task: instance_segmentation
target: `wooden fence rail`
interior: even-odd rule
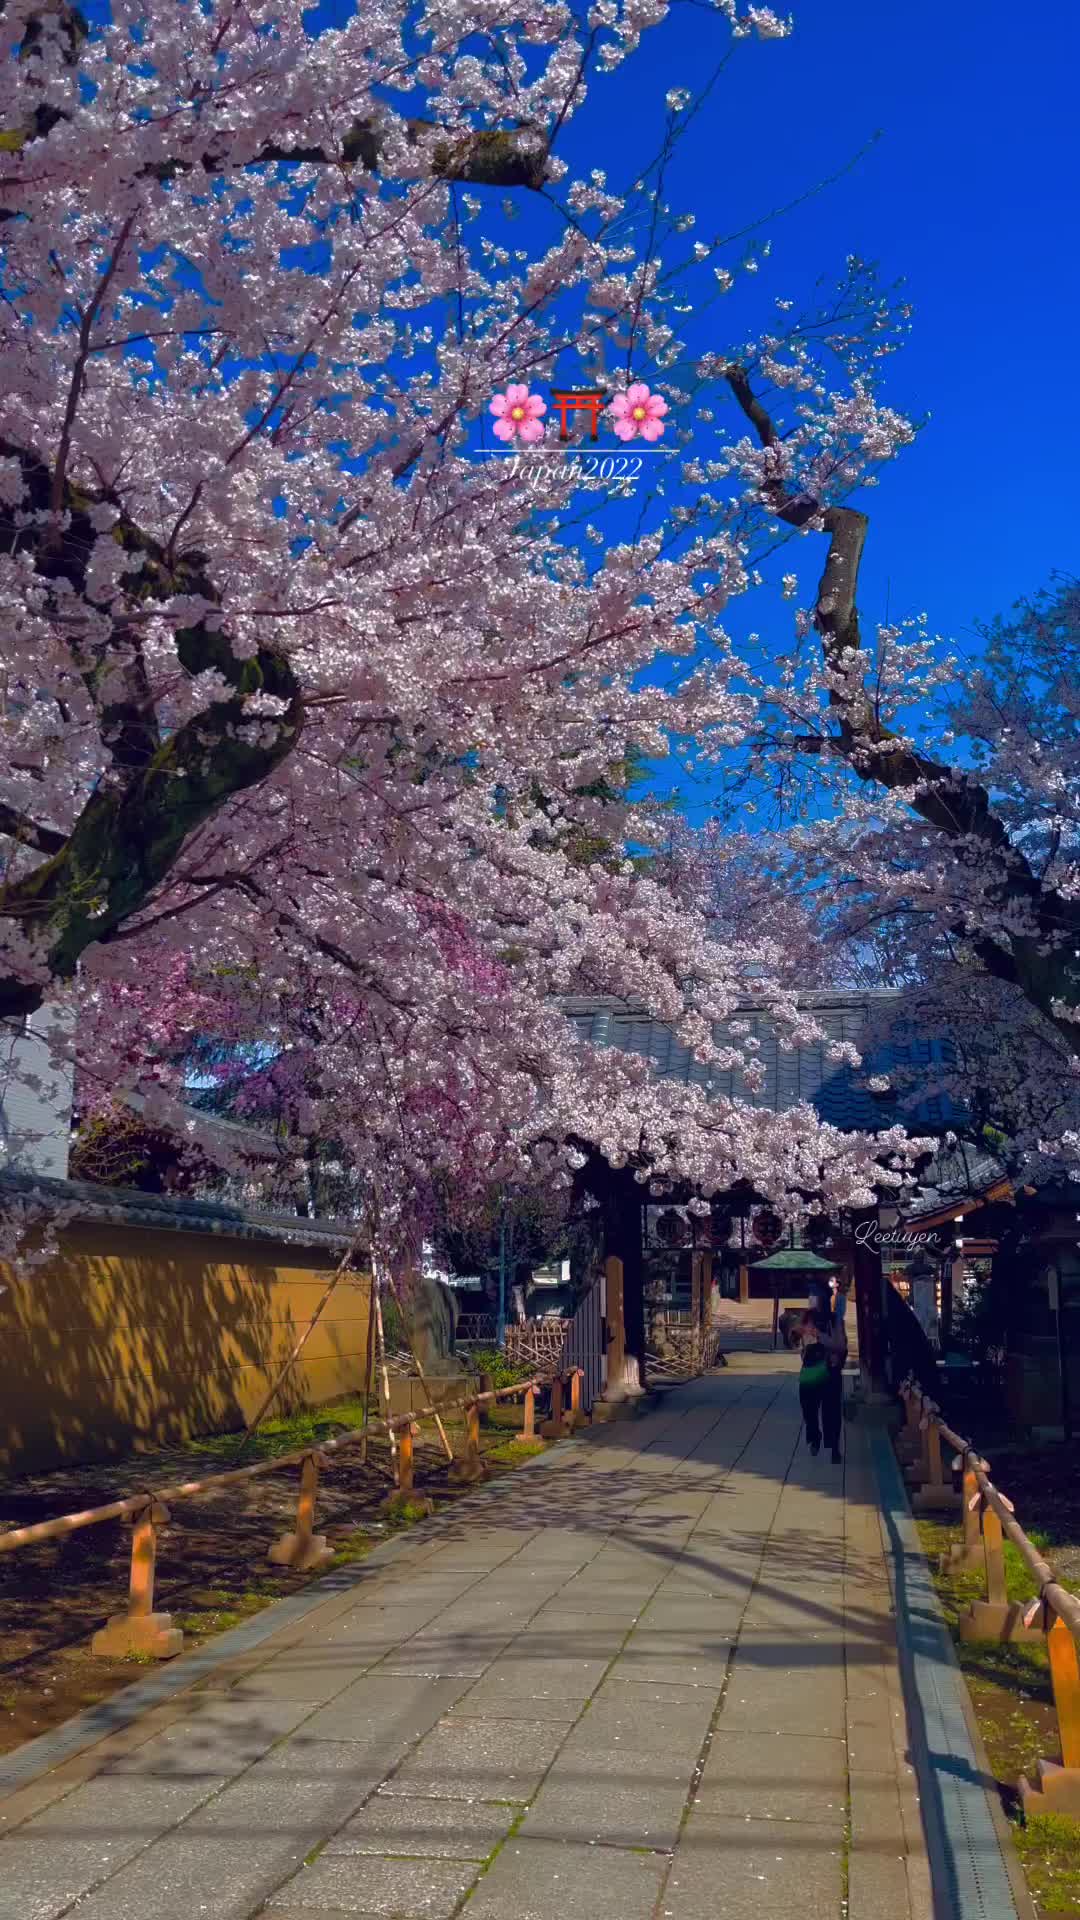
[[[170,1516],[169,1502],[197,1499],[229,1485],[297,1466],[301,1467],[295,1527],[272,1545],[268,1556],[273,1562],[308,1572],[325,1565],[335,1556],[325,1537],[313,1531],[320,1473],[348,1448],[362,1443],[371,1432],[380,1431],[396,1441],[396,1475],[400,1491],[407,1493],[413,1486],[413,1450],[421,1419],[437,1420],[451,1411],[464,1409],[466,1432],[465,1452],[451,1466],[451,1478],[462,1483],[483,1477],[487,1470],[479,1452],[480,1407],[519,1395],[525,1395],[524,1432],[530,1437],[535,1429],[535,1397],[545,1383],[538,1378],[418,1409],[399,1416],[371,1419],[365,1428],[269,1459],[156,1490],[134,1494],[107,1504],[0,1532],[0,1555],[13,1553],[94,1525],[130,1518],[133,1528],[127,1611],[113,1616],[91,1640],[93,1653],[113,1658],[139,1653],[167,1659],[182,1650],[183,1634],[167,1614],[153,1611],[157,1533]],[[560,1418],[555,1431],[568,1432],[573,1422]]]
[[[961,1509],[964,1539],[949,1554],[950,1563],[983,1570],[986,1591],[959,1623],[963,1639],[1046,1643],[1062,1756],[1061,1763],[1039,1759],[1037,1787],[1022,1777],[1019,1786],[1025,1813],[1052,1812],[1080,1821],[1080,1662],[1076,1645],[1080,1634],[1080,1599],[1061,1584],[1059,1578],[1016,1519],[1013,1504],[990,1480],[990,1466],[979,1450],[945,1423],[938,1405],[912,1380],[902,1389],[907,1425],[897,1441],[898,1454],[907,1464],[907,1478],[921,1488],[912,1501],[917,1510]],[[1008,1539],[1016,1549],[1038,1588],[1037,1598],[1026,1605],[1008,1602],[1003,1540]],[[942,1460],[942,1441],[952,1452],[951,1473],[960,1476],[960,1490],[946,1480]]]

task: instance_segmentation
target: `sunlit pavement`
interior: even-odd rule
[[[452,1920],[466,1900],[469,1920],[568,1920],[602,1912],[613,1920],[710,1920],[730,1914],[924,1920],[928,1883],[902,1707],[874,1481],[859,1423],[845,1427],[845,1464],[810,1457],[800,1440],[794,1359],[739,1352],[725,1369],[667,1395],[661,1409],[581,1436],[409,1540],[387,1565],[351,1571],[313,1612],[0,1805],[0,1920],[56,1920],[74,1907],[79,1920],[328,1920],[343,1913],[392,1920]]]

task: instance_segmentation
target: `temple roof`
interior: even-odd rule
[[[740,1072],[699,1060],[678,1040],[671,1024],[651,1017],[643,1007],[607,996],[572,996],[560,1003],[583,1040],[642,1055],[653,1062],[658,1077],[701,1086],[713,1097],[739,1099],[753,1106],[781,1112],[804,1101],[814,1107],[822,1119],[844,1130],[876,1132],[902,1119],[909,1127],[943,1128],[959,1117],[949,1101],[935,1096],[911,1103],[871,1090],[867,1081],[902,1068],[906,1077],[946,1058],[944,1041],[919,1031],[898,991],[810,991],[799,995],[799,1005],[812,1012],[827,1039],[811,1045],[784,1043],[767,1011],[749,1004],[731,1016],[747,1029],[741,1037],[730,1033],[730,1023],[717,1025],[713,1035],[718,1049],[757,1039],[756,1057],[765,1069],[761,1088],[747,1088]],[[850,1043],[864,1056],[858,1068],[829,1058],[830,1043]],[[903,1018],[903,1037],[896,1031]]]

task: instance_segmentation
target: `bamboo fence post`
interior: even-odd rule
[[[326,1463],[318,1452],[312,1451],[304,1454],[301,1464],[295,1529],[282,1535],[269,1549],[268,1558],[272,1563],[287,1566],[297,1571],[312,1571],[328,1565],[334,1558],[334,1550],[330,1547],[326,1535],[314,1534],[314,1520],[319,1481],[320,1466]]]
[[[149,1495],[145,1504],[133,1516],[128,1608],[126,1612],[111,1616],[104,1627],[95,1633],[91,1642],[91,1651],[95,1656],[116,1658],[138,1653],[164,1659],[172,1657],[181,1651],[184,1637],[181,1629],[173,1627],[170,1614],[154,1612],[154,1596],[156,1561],[156,1530],[169,1519],[169,1508]]]
[[[434,1409],[434,1398],[422,1367],[413,1339],[407,1315],[392,1272],[388,1267],[387,1278],[391,1293],[398,1308],[410,1353],[427,1402],[432,1406],[434,1420],[447,1460],[452,1462],[454,1453],[439,1413]]]

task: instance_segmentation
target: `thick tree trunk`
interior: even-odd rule
[[[876,1248],[856,1241],[853,1252],[853,1270],[861,1373],[866,1393],[883,1395],[889,1392],[887,1369],[887,1343],[884,1304],[884,1281],[880,1253]],[[855,1217],[856,1228],[862,1221],[876,1221],[876,1213],[868,1212]]]
[[[629,1172],[614,1173],[606,1169],[602,1180],[606,1253],[619,1262],[620,1273],[608,1269],[607,1319],[609,1328],[608,1375],[604,1398],[612,1401],[635,1397],[646,1388],[645,1349],[644,1274],[641,1228],[642,1189]]]

